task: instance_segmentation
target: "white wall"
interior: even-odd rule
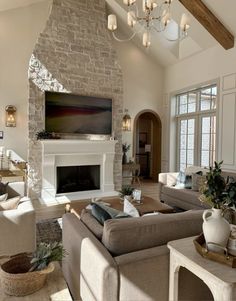
[[[228,170],[236,170],[236,158],[235,153],[236,145],[236,134],[235,129],[236,109],[236,48],[227,51],[218,45],[216,46],[189,58],[181,62],[169,67],[165,71],[165,88],[166,110],[170,111],[170,95],[190,87],[199,86],[199,84],[214,80],[219,82],[218,101],[218,144],[217,151],[218,153],[217,160],[224,160],[224,168]],[[166,143],[165,148],[169,156],[166,158],[168,162],[166,168],[172,170],[175,168],[169,164],[172,156],[173,156],[173,148],[171,147],[170,138]],[[171,137],[169,133],[167,129],[167,137]],[[233,112],[233,114],[228,114],[229,112]]]
[[[157,64],[154,60],[151,59],[149,54],[142,51],[131,42],[124,43],[114,42],[117,50],[119,61],[122,67],[124,84],[124,109],[127,109],[132,119],[132,132],[123,132],[123,142],[126,142],[132,145],[133,137],[133,122],[135,117],[140,111],[148,109],[156,112],[162,118],[163,74],[163,68]],[[132,148],[127,156],[132,158]]]
[[[0,98],[0,131],[4,131],[4,139],[0,141],[0,146],[5,144],[5,147],[14,149],[19,155],[25,159],[27,159],[27,130],[28,122],[27,118],[28,104],[28,70],[29,60],[38,36],[45,24],[49,12],[51,0],[48,0],[26,7],[10,10],[0,13]],[[17,106],[17,127],[13,128],[5,127],[5,107],[10,104]]]

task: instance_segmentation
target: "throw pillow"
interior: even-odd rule
[[[93,216],[97,219],[100,224],[104,225],[104,222],[109,219],[124,218],[130,217],[131,216],[123,212],[107,206],[100,203],[94,203],[90,205],[92,206],[91,211]]]
[[[0,211],[8,210],[12,210],[17,209],[19,203],[21,198],[22,197],[19,196],[9,199],[6,201],[0,203]]]
[[[8,193],[7,193],[0,195],[0,202],[6,201],[8,197]]]
[[[7,189],[8,183],[2,183],[0,180],[0,195],[2,195],[7,193]]]
[[[192,187],[192,176],[190,175],[186,175],[185,178],[184,187],[187,189],[191,189]]]
[[[130,216],[134,217],[138,217],[140,216],[138,210],[130,203],[128,199],[124,198],[124,212]]]
[[[174,186],[175,186],[177,182],[176,176],[173,174],[167,174],[167,178],[166,181],[167,179],[166,183],[167,181],[167,186],[171,186],[169,187]]]
[[[176,186],[183,186],[184,188],[185,178],[185,173],[181,171],[180,171],[177,177],[176,184]]]
[[[206,180],[206,176],[203,176],[201,172],[196,173],[192,174],[192,190],[195,191],[199,191],[202,186]]]

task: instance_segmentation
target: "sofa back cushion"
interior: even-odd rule
[[[103,227],[92,215],[90,211],[90,210],[83,209],[80,216],[80,219],[83,224],[100,240],[102,239],[103,231]]]
[[[197,235],[202,232],[202,210],[193,210],[182,213],[166,214],[162,214],[151,216],[147,216],[136,218],[129,218],[121,220],[109,220],[104,223],[102,241],[105,247],[115,256],[144,249],[163,245],[170,241],[186,237]]]

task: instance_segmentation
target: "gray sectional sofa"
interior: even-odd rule
[[[168,301],[169,275],[169,251],[166,245],[169,241],[191,236],[198,235],[202,230],[202,210],[181,213],[163,214],[133,218],[106,220],[103,227],[93,218],[89,212],[84,211],[79,219],[74,213],[64,214],[63,219],[63,245],[69,254],[63,261],[63,272],[74,300],[95,301]],[[180,300],[213,300],[209,290],[202,281],[183,268],[180,273]]]
[[[196,210],[209,208],[209,206],[200,202],[199,197],[201,192],[190,189],[182,188],[175,186],[176,184],[179,173],[173,172],[167,173],[159,173],[159,199],[163,202],[173,207],[177,207],[185,210],[198,209]],[[221,173],[225,177],[232,177],[236,180],[236,173],[228,172],[225,171]],[[207,170],[199,167],[194,167],[193,172],[195,172],[198,170],[202,170],[206,174]],[[188,174],[192,173],[189,169]]]
[[[199,191],[195,191],[191,189],[181,188],[174,186],[176,183],[179,173],[160,173],[159,176],[159,190],[160,194],[159,197],[161,201],[173,207],[176,207],[181,208],[185,210],[198,209],[202,209],[209,208],[206,204],[202,204],[199,199],[200,193]]]

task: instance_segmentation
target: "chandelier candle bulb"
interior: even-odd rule
[[[129,11],[127,14],[127,22],[130,27],[134,27],[134,26],[136,23],[135,13],[133,11]]]
[[[117,20],[116,15],[112,14],[111,13],[108,17],[108,29],[112,31],[115,31],[117,28]]]
[[[164,11],[163,14],[162,21],[165,26],[166,26],[170,23],[171,17],[171,16],[170,12],[168,12]]]
[[[189,17],[184,13],[183,13],[181,18],[180,27],[185,33],[190,27],[189,23],[190,23],[189,21]]]
[[[150,33],[147,31],[143,33],[143,46],[147,48],[151,45],[150,37]]]

